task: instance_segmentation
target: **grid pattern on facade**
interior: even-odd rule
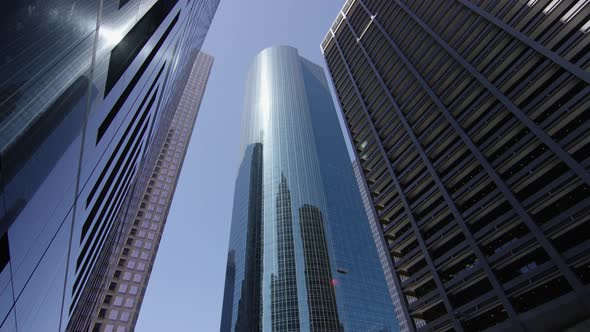
[[[297,279],[293,218],[291,194],[286,180],[283,176],[280,182],[276,199],[276,231],[277,269],[276,274],[271,275],[271,291],[272,331],[295,331],[300,330],[298,297],[297,290]]]
[[[158,157],[153,166],[151,175],[142,196],[138,196],[140,203],[136,213],[132,218],[132,225],[124,240],[124,245],[119,253],[115,262],[114,270],[106,283],[108,289],[95,315],[93,331],[114,331],[118,332],[133,331],[148,282],[180,172],[209,75],[214,59],[205,53],[199,52],[194,59],[186,86],[184,88],[170,127],[162,144]]]
[[[311,331],[328,331],[339,332],[343,331],[339,318],[334,287],[334,279],[332,279],[328,248],[328,244],[326,239],[327,235],[324,228],[324,219],[320,209],[311,205],[305,204],[299,210],[301,233],[305,262],[305,272]]]
[[[397,331],[397,323],[377,254],[356,185],[354,175],[323,68],[300,56],[296,48],[285,46],[274,46],[261,51],[255,58],[247,79],[241,148],[242,158],[236,181],[221,327],[222,331]],[[251,240],[250,232],[262,225],[260,247]],[[240,320],[245,304],[251,303],[253,318]],[[261,289],[246,293],[244,285]],[[261,263],[250,257],[261,257]]]
[[[231,331],[257,331],[261,329],[262,315],[262,278],[263,264],[262,260],[263,228],[262,210],[263,206],[262,191],[263,187],[262,168],[263,157],[261,144],[256,143],[251,145],[246,149],[244,158],[239,168],[235,187],[231,234],[227,265],[221,326],[220,331],[224,332]]]
[[[262,146],[259,144],[255,144],[252,149],[252,153],[249,168],[246,168],[250,176],[248,180],[248,197],[242,197],[248,206],[247,217],[248,220],[246,233],[245,264],[244,279],[241,286],[241,297],[238,304],[237,313],[236,332],[247,331],[256,331],[260,330],[261,297],[262,249],[263,234],[262,215]],[[228,331],[231,329],[222,327],[221,331]],[[235,282],[234,278],[231,283]]]
[[[405,311],[401,301],[405,301],[400,292],[401,288],[392,268],[386,245],[378,222],[371,201],[370,195],[368,191],[358,162],[355,159],[352,164],[365,210],[367,214],[367,218],[370,225],[371,231],[379,256],[392,302],[394,306],[396,315],[399,323],[400,332],[405,332],[409,331],[408,322],[409,318]]]
[[[411,318],[410,330],[480,330],[493,327],[517,330],[564,328],[587,315],[590,253],[587,234],[590,229],[589,148],[590,60],[588,27],[590,7],[585,1],[469,1],[465,0],[403,1],[347,1],[322,46],[359,162],[385,237],[401,289],[404,310]],[[547,310],[556,314],[551,319],[540,314]]]
[[[174,92],[182,89],[186,81],[185,66],[192,51],[200,49],[218,4],[219,0],[127,0],[81,1],[53,0],[32,3],[19,1],[3,4],[0,26],[0,162],[2,166],[0,186],[0,291],[0,330],[5,331],[88,331],[91,317],[108,285],[105,281],[117,259],[110,254],[117,253],[121,239],[128,231],[127,214],[135,211],[140,202],[132,198],[152,170],[144,171],[153,150],[157,150],[168,129],[178,101]]]

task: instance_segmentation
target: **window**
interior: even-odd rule
[[[132,295],[136,295],[138,292],[138,287],[134,285],[133,284],[130,288],[129,294],[130,293]]]
[[[124,310],[121,314],[120,321],[124,322],[128,322],[129,318],[129,312],[125,311]]]
[[[131,280],[131,273],[129,272],[125,272],[123,278],[123,280],[127,281]]]
[[[4,233],[4,234],[0,239],[0,271],[3,271],[5,267],[8,263],[10,260],[9,246],[8,239],[8,233]]]
[[[121,296],[117,296],[115,299],[113,304],[117,306],[121,306],[123,302],[123,297]]]
[[[109,319],[112,320],[117,320],[118,318],[118,311],[116,310],[111,310],[109,314]]]
[[[128,285],[124,283],[120,285],[118,292],[121,294],[123,294],[127,292],[128,286]]]
[[[152,7],[135,25],[112,50],[109,62],[105,91],[105,97],[109,93],[120,78],[154,33],[170,12],[176,3],[176,0],[171,1],[158,1]],[[147,68],[147,64],[151,63],[153,58],[175,25],[178,19],[177,15],[148,56],[144,63],[136,75],[140,77]]]
[[[125,307],[130,308],[133,306],[134,302],[134,298],[127,298],[125,303]]]

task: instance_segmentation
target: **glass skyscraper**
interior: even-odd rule
[[[368,219],[371,231],[383,269],[390,296],[394,306],[395,312],[399,322],[400,332],[405,332],[409,331],[409,326],[408,322],[409,318],[403,307],[400,291],[395,282],[396,278],[389,255],[387,244],[382,235],[376,213],[371,203],[370,194],[362,176],[362,170],[357,160],[354,160],[352,164],[355,176],[358,184],[362,199]]]
[[[263,50],[255,59],[247,78],[241,147],[242,159],[236,182],[221,331],[399,331],[392,303],[388,295],[386,283],[361,199],[327,83],[322,68],[300,56],[294,47],[276,46]]]
[[[218,4],[219,0],[82,0],[78,1],[51,0],[47,1],[3,1],[0,5],[0,165],[0,331],[64,331],[74,318],[89,312],[103,289],[98,276],[106,273],[114,257],[110,256],[126,229],[124,215],[134,210],[132,197],[140,178],[146,177],[148,156],[158,155],[181,98],[176,91],[182,91],[187,82],[195,52],[200,49]]]
[[[129,208],[119,216],[120,229],[112,233],[113,242],[111,246],[105,246],[100,254],[105,260],[95,266],[90,283],[97,286],[87,288],[73,314],[68,327],[68,331],[115,331],[120,330],[133,331],[139,314],[170,207],[199,108],[213,63],[213,57],[205,53],[193,51],[189,56],[188,65],[189,76],[185,86],[175,93],[181,98],[174,105],[176,110],[168,112],[166,116],[173,116],[170,126],[160,129],[153,144],[144,161],[129,202]]]
[[[562,331],[590,318],[590,6],[589,0],[347,0],[321,45],[359,164],[360,175],[377,218],[382,239],[386,244],[395,288],[400,296],[400,305],[409,331]],[[573,330],[586,329],[587,322]]]

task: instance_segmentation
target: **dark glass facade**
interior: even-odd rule
[[[100,254],[106,262],[97,264],[92,274],[92,283],[98,285],[98,290],[87,287],[86,297],[82,296],[81,302],[90,305],[78,305],[68,326],[69,331],[115,331],[119,330],[133,331],[136,324],[166,221],[202,98],[213,63],[213,58],[206,53],[194,51],[187,62],[188,79],[185,86],[177,92],[180,97],[175,111],[165,116],[173,116],[170,125],[155,133],[156,138],[142,165],[127,211],[119,216],[120,230],[112,232],[113,244],[109,246],[104,246]]]
[[[242,161],[236,182],[226,284],[221,326],[221,331],[399,331],[398,325],[369,227],[323,69],[300,56],[295,48],[284,46],[276,46],[264,50],[255,58],[247,79],[242,138]]]
[[[368,192],[386,242],[404,315],[411,331],[560,331],[588,318],[590,311],[589,293],[590,273],[590,172],[589,109],[590,97],[590,6],[587,1],[435,0],[351,0],[345,4],[321,46],[326,59]]]
[[[105,272],[109,258],[108,249],[114,247],[123,228],[120,217],[131,208],[131,196],[148,156],[160,140],[157,133],[169,127],[172,120],[169,110],[175,110],[179,100],[174,93],[186,83],[186,71],[189,54],[199,49],[219,1],[154,0],[150,1],[131,0],[77,1],[50,0],[46,1],[5,1],[0,6],[2,12],[0,40],[0,171],[2,195],[0,237],[0,328],[4,331],[64,331],[78,308],[89,309],[94,303],[91,294],[102,289],[95,276]]]

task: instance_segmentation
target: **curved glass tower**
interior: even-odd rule
[[[299,56],[295,47],[275,46],[264,50],[256,57],[248,75],[242,133],[242,163],[237,176],[221,331],[398,331],[398,326],[374,243],[371,238],[369,226],[327,83],[322,68]]]

